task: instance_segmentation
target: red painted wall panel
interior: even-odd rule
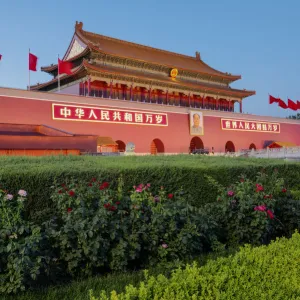
[[[133,125],[89,122],[64,121],[52,120],[52,103],[57,103],[57,100],[49,101],[16,98],[12,97],[0,96],[0,123],[35,124],[42,124],[77,134],[89,134],[101,136],[109,136],[116,140],[121,140],[126,144],[132,141],[136,146],[136,152],[145,153],[150,153],[150,147],[152,140],[158,138],[163,142],[166,153],[187,153],[189,150],[190,142],[192,138],[189,133],[189,117],[185,109],[182,109],[183,113],[168,112],[169,127]],[[286,119],[282,119],[280,134],[272,133],[242,132],[221,130],[221,117],[206,116],[204,110],[204,136],[200,137],[204,143],[204,147],[214,147],[216,152],[223,151],[224,153],[226,141],[231,141],[234,143],[236,150],[243,149],[248,149],[251,143],[255,144],[257,149],[262,148],[265,141],[270,140],[286,142],[290,142],[300,145],[300,123],[288,124]],[[246,119],[253,120],[253,117],[257,118],[257,116],[235,114],[237,119],[241,118]],[[79,102],[82,99],[88,99],[85,97],[76,97],[76,105],[86,105]],[[111,99],[112,107],[117,102]],[[277,119],[267,122],[280,122]],[[155,105],[146,109],[151,111]],[[33,141],[29,139],[27,145],[31,144]],[[156,106],[163,109],[161,105]],[[168,110],[167,105],[164,112]]]

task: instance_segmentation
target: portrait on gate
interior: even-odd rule
[[[190,135],[203,135],[204,133],[204,127],[203,116],[202,112],[196,111],[190,111],[189,119],[190,123]]]

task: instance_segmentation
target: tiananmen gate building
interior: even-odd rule
[[[271,144],[282,145],[300,145],[300,123],[296,120],[260,116],[242,113],[242,103],[244,98],[254,95],[254,91],[242,90],[231,88],[230,84],[242,76],[224,73],[214,69],[202,61],[199,51],[193,57],[141,45],[89,32],[83,30],[83,24],[76,22],[74,35],[62,61],[72,63],[72,74],[59,74],[59,66],[54,64],[40,68],[54,77],[51,81],[31,86],[29,91],[6,88],[0,88],[0,154],[19,153],[38,155],[46,150],[52,153],[62,150],[66,153],[132,151],[143,154],[170,153],[189,153],[195,149],[202,149],[206,148],[215,152],[233,152],[244,149],[261,149]],[[237,106],[239,111],[234,111]]]

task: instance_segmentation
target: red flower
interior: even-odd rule
[[[267,212],[268,215],[270,219],[274,219],[274,215],[272,211],[268,209]]]
[[[92,182],[96,182],[96,178],[92,178],[91,181]]]
[[[245,181],[242,177],[240,180],[240,182],[244,182]]]
[[[67,208],[67,212],[69,213],[72,212],[72,208],[68,207],[70,208]]]
[[[103,182],[100,187],[100,188],[98,189],[103,190],[109,187],[109,183],[107,182]]]
[[[287,191],[286,187],[285,189],[284,187],[282,190],[283,193],[286,193]]]
[[[258,184],[256,184],[256,192],[263,191],[264,191],[264,189],[262,185]]]
[[[70,196],[73,197],[75,196],[75,192],[72,190],[70,190],[69,193]]]
[[[66,187],[66,185],[65,184],[61,184],[62,187]]]
[[[169,193],[167,197],[170,199],[171,199],[175,196],[171,193],[170,194]]]
[[[122,202],[118,201],[114,204],[119,205],[120,205],[120,203]]]
[[[117,208],[115,206],[111,206],[109,210],[111,211],[115,211]]]
[[[59,195],[60,194],[64,192],[61,190],[58,191]]]
[[[110,203],[106,203],[105,205],[104,203],[104,208],[106,208],[106,209],[110,207]]]
[[[91,187],[94,185],[91,183],[89,183],[88,186]]]

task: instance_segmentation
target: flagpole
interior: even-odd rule
[[[30,48],[29,47],[28,61],[28,65],[29,79],[29,84],[28,89],[30,92],[30,74],[29,61],[30,52]]]
[[[58,78],[58,92],[60,92],[60,79],[59,74],[60,76],[59,71],[59,53],[58,56],[58,76],[57,74]]]

